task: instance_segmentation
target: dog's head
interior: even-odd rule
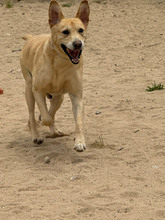
[[[83,0],[80,5],[77,13],[75,18],[64,18],[59,5],[56,1],[52,0],[50,3],[49,10],[49,24],[51,29],[52,35],[52,39],[54,47],[61,56],[65,56],[70,59],[73,64],[78,64],[80,60],[81,53],[84,46],[85,36],[86,29],[89,21],[89,11],[90,13],[88,2],[87,0]]]

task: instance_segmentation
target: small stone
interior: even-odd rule
[[[71,179],[69,180],[73,181],[77,179],[77,177],[75,176],[73,176],[69,178]]]
[[[101,114],[101,111],[96,111],[95,114],[97,115]]]
[[[155,165],[153,166],[152,167],[152,168],[157,169],[159,169],[159,166]]]
[[[50,158],[49,157],[45,157],[44,160],[45,163],[49,164],[50,162]]]

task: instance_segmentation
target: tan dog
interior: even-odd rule
[[[27,41],[23,48],[20,58],[22,72],[26,82],[26,88],[25,92],[29,113],[29,124],[31,131],[33,143],[40,144],[43,142],[43,138],[39,134],[37,130],[37,123],[36,123],[34,110],[36,101],[41,114],[41,123],[44,125],[49,126],[50,130],[50,136],[59,136],[63,133],[57,129],[54,122],[54,117],[56,112],[60,107],[62,103],[64,94],[68,93],[71,99],[75,121],[75,150],[80,151],[85,150],[86,146],[83,131],[83,103],[82,99],[83,91],[83,72],[83,65],[82,50],[84,46],[85,36],[86,29],[89,21],[89,6],[87,0],[82,1],[79,7],[76,17],[67,19],[64,17],[58,4],[56,1],[52,0],[49,7],[49,23],[51,30],[51,35],[39,35],[37,36],[27,35],[22,38]],[[50,109],[48,110],[46,103],[46,95],[50,100]]]

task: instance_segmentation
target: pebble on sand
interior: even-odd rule
[[[45,163],[49,164],[50,162],[50,158],[49,157],[45,157],[44,160]]]

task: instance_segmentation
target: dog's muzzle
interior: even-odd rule
[[[78,40],[77,40],[73,42],[73,47],[74,49],[72,50],[63,44],[61,44],[61,46],[63,50],[67,55],[70,59],[73,64],[78,64],[80,60],[81,52],[82,54],[82,42]]]

